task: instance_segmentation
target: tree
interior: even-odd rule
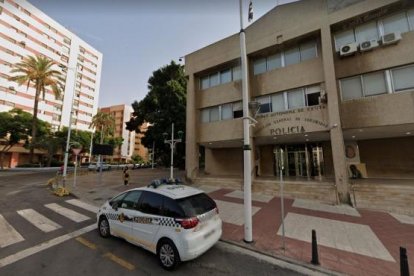
[[[8,152],[12,147],[24,141],[27,146],[29,138],[33,125],[33,116],[29,113],[23,111],[19,109],[13,109],[8,112],[0,112],[0,165],[3,169],[3,163],[4,153]],[[35,125],[39,130],[39,134],[43,135],[49,131],[50,127],[47,123],[37,119],[36,118]]]
[[[166,131],[171,136],[171,124],[174,123],[176,131],[180,130],[185,131],[186,105],[186,90],[187,80],[184,73],[184,67],[172,61],[171,63],[155,71],[148,81],[148,85],[149,93],[139,102],[135,101],[132,105],[134,110],[133,115],[130,121],[126,123],[126,129],[137,133],[141,133],[140,128],[145,122],[151,123],[140,142],[147,148],[152,148],[153,142],[155,142],[156,155],[161,161],[165,165],[169,164],[170,156],[169,146],[164,143],[164,138],[162,134]],[[184,142],[177,144],[176,156],[174,158],[176,165],[182,166],[184,162],[185,150]]]
[[[46,87],[50,87],[54,93],[56,98],[59,98],[64,86],[64,80],[60,71],[52,69],[55,62],[45,57],[39,55],[35,57],[31,56],[26,57],[22,62],[14,64],[11,73],[18,73],[9,79],[18,83],[18,85],[27,85],[27,91],[32,84],[35,89],[35,93],[33,114],[30,153],[30,163],[33,163],[34,150],[34,146],[36,143],[37,127],[36,129],[38,110],[38,104],[40,99],[40,95],[42,92],[42,99],[45,100]]]
[[[90,125],[90,128],[94,128],[98,131],[100,132],[100,143],[102,144],[107,136],[113,135],[113,134],[115,127],[115,120],[113,116],[108,113],[106,113],[99,111],[92,119],[92,121]]]

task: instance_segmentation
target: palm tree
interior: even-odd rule
[[[35,87],[35,92],[33,116],[32,127],[30,150],[30,163],[33,163],[34,150],[34,146],[36,142],[37,126],[38,104],[40,99],[40,95],[42,92],[42,99],[45,100],[46,87],[50,87],[54,93],[55,98],[59,98],[64,88],[64,80],[61,72],[53,69],[52,68],[56,63],[46,57],[40,56],[28,56],[20,62],[13,65],[11,73],[18,73],[18,74],[9,78],[9,80],[17,82],[19,86],[25,84],[26,84],[28,90],[31,84]]]
[[[115,126],[115,118],[111,115],[109,113],[105,113],[100,111],[92,118],[92,121],[90,125],[90,128],[94,128],[99,131],[101,135],[100,140],[101,145],[103,142],[104,137],[113,133]]]
[[[115,118],[111,115],[108,113],[106,113],[99,111],[98,112],[92,119],[92,121],[90,125],[90,128],[94,128],[99,131],[100,131],[100,144],[103,144],[104,139],[104,135],[105,136],[112,134],[113,134],[115,127]],[[101,155],[99,155],[99,163],[103,162],[101,161]]]

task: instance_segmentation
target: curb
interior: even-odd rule
[[[242,253],[255,257],[261,260],[275,265],[279,267],[291,270],[306,275],[334,275],[336,276],[347,275],[342,273],[334,271],[318,266],[314,266],[309,263],[307,263],[290,258],[283,256],[277,255],[273,255],[269,253],[262,251],[248,245],[242,243],[224,239],[220,237],[220,242],[232,246],[237,247],[242,250]]]

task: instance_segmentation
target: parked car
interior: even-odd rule
[[[100,167],[101,163],[90,163],[88,167],[88,170],[90,171],[97,170],[95,171],[100,171]],[[102,170],[105,171],[110,170],[110,165],[104,162],[102,164]]]
[[[172,270],[182,261],[188,261],[198,257],[211,248],[220,238],[222,234],[222,224],[216,202],[201,190],[179,184],[169,184],[164,181],[154,181],[151,185],[126,191],[109,200],[101,206],[97,214],[98,233],[105,238],[111,235],[120,237],[131,243],[144,248],[157,255],[160,265],[167,270]]]

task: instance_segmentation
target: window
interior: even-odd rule
[[[258,112],[259,114],[264,113],[272,112],[271,111],[271,104],[270,97],[268,96],[263,96],[265,97],[261,97],[257,98],[257,100],[260,104],[259,112]]]
[[[227,83],[232,81],[232,74],[231,69],[226,69],[228,70],[224,70],[220,72],[220,83],[222,84]]]
[[[362,90],[361,77],[359,76],[355,76],[357,77],[353,77],[341,80],[340,82],[342,95],[342,99],[344,100],[348,100],[362,97],[363,95]]]
[[[235,66],[237,67],[233,67],[232,70],[233,75],[232,78],[233,76],[233,81],[238,80],[242,79],[241,78],[241,67],[239,66]]]
[[[280,93],[278,93],[271,96],[272,107],[272,111],[275,112],[280,112],[286,110],[285,105],[285,100],[284,93],[282,92]]]
[[[267,70],[271,70],[276,69],[282,67],[282,63],[281,54],[279,53],[268,57],[267,60]]]
[[[336,50],[339,51],[342,46],[347,45],[356,41],[355,39],[354,30],[352,29],[345,31],[339,33],[335,35],[335,40]]]
[[[413,89],[414,87],[414,67],[412,64],[411,66],[400,68],[395,69],[391,70],[391,72],[393,83],[394,89],[396,92],[409,89]]]
[[[186,217],[192,217],[206,213],[216,208],[216,204],[210,197],[203,193],[195,195],[185,198],[175,200],[184,212]]]
[[[201,111],[201,122],[204,123],[208,123],[209,121],[209,109],[204,109],[202,110]]]
[[[132,191],[128,193],[127,194],[122,200],[119,206],[120,208],[131,209],[137,209],[138,205],[138,201],[142,193],[142,191]]]
[[[401,32],[399,33],[408,32],[409,30],[408,21],[405,13],[400,13],[384,18],[382,21],[383,26],[384,30],[384,34],[387,34],[395,32]]]
[[[111,199],[109,203],[111,206],[115,203],[117,203],[121,201],[126,195],[126,193],[123,193]]]
[[[212,74],[209,76],[210,82],[209,87],[217,86],[219,83],[219,74],[218,72],[214,74]]]
[[[61,60],[67,63],[69,59],[67,56],[62,55],[61,58]]]
[[[237,103],[233,103],[233,118],[239,118],[243,117],[243,113],[242,102],[235,102]]]
[[[175,200],[171,199],[172,198],[164,197],[163,195],[164,202],[163,200],[162,215],[164,216],[176,218],[184,218],[184,213],[182,209]]]
[[[232,105],[233,104],[226,104],[221,106],[221,119],[224,120],[231,119],[233,118]]]
[[[255,60],[253,66],[254,71],[254,75],[257,75],[266,72],[266,58],[262,58]]]
[[[364,96],[369,96],[387,93],[386,83],[385,78],[384,71],[380,71],[382,72],[377,72],[364,75],[363,76],[363,86]]]
[[[292,90],[288,91],[287,96],[288,94],[288,108],[291,109],[297,108],[305,106],[304,94],[303,89],[294,89],[296,90]]]
[[[301,61],[304,61],[317,57],[317,54],[316,43],[312,41],[305,44],[300,45],[300,49]]]
[[[210,120],[208,121],[212,122],[219,121],[220,119],[219,107],[217,106],[218,107],[214,107],[210,108]]]
[[[300,51],[298,47],[295,47],[286,51],[285,52],[285,66],[286,66],[299,63],[300,61]]]
[[[143,191],[139,205],[139,210],[142,212],[147,214],[160,215],[162,206],[163,204],[163,200],[162,196],[151,192]]]
[[[407,13],[410,26],[410,29],[413,30],[414,30],[414,9],[410,10]]]
[[[374,22],[370,22],[363,25],[357,27],[355,30],[357,42],[361,42],[373,40],[378,40],[379,38],[378,33],[377,24],[374,20]]]
[[[319,105],[320,92],[320,88],[319,86],[315,86],[313,87],[307,87],[306,90],[305,95],[306,93],[306,106],[312,106]]]

